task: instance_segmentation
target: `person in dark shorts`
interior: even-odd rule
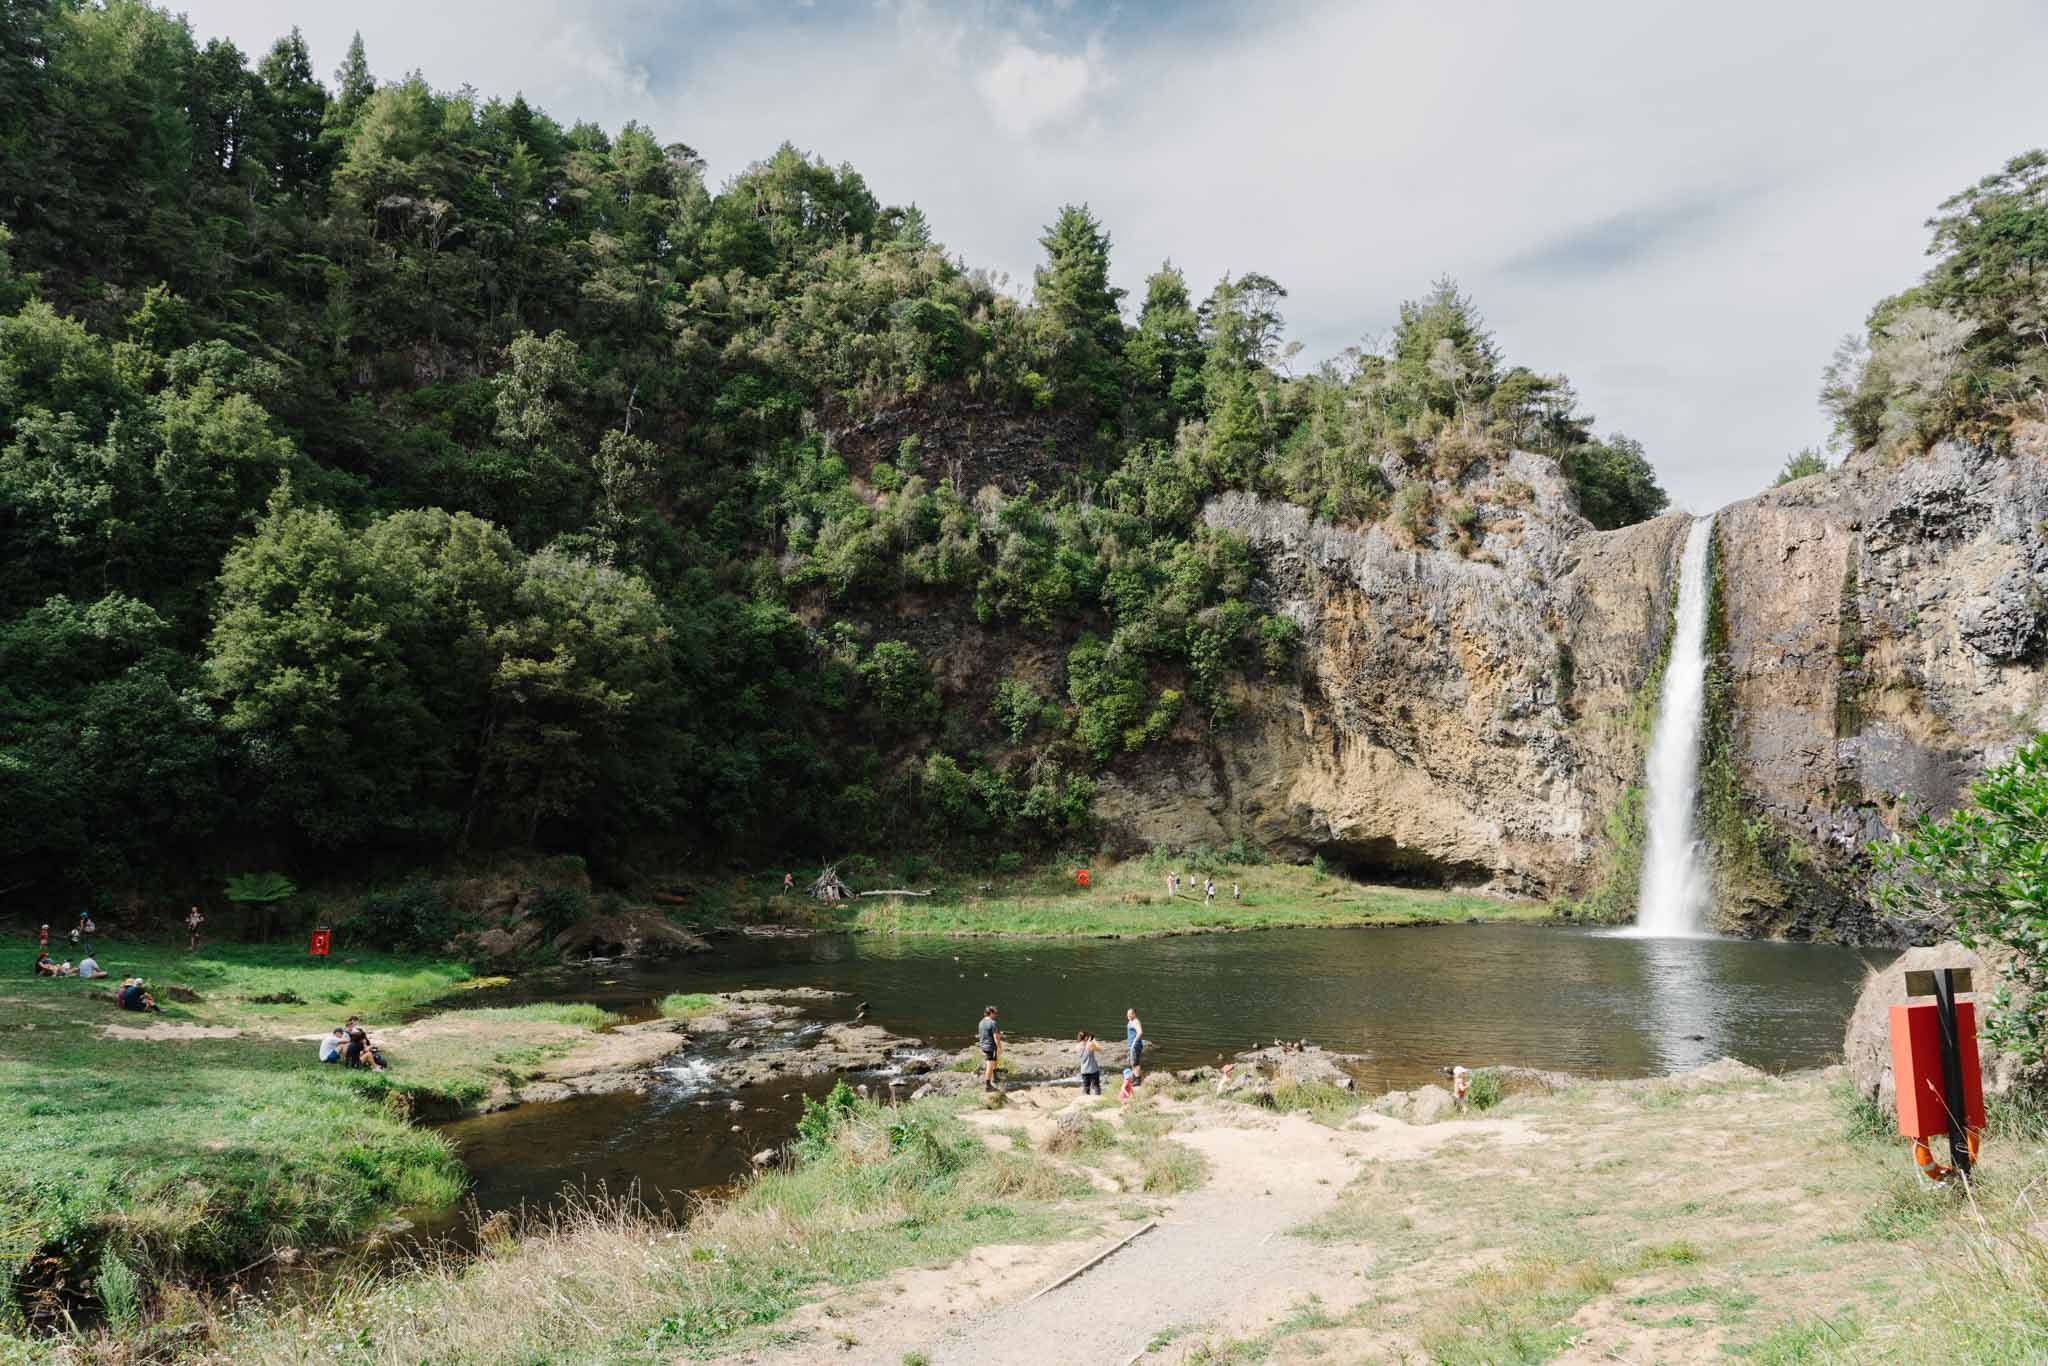
[[[978,1045],[985,1060],[984,1075],[984,1090],[996,1090],[995,1073],[1001,1045],[1001,1034],[996,1022],[997,1008],[991,1005],[984,1008],[984,1014],[978,1024]]]
[[[1080,1057],[1080,1080],[1083,1094],[1100,1096],[1101,1092],[1101,1068],[1099,1058],[1099,1043],[1094,1036],[1085,1030],[1076,1035]]]

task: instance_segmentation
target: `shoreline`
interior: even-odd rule
[[[1125,1107],[1056,1086],[1020,1085],[993,1099],[972,1093],[893,1106],[835,1092],[805,1136],[778,1145],[775,1163],[680,1219],[607,1204],[485,1229],[489,1257],[388,1270],[320,1303],[281,1303],[215,1326],[194,1349],[204,1360],[352,1364],[367,1341],[386,1359],[661,1358],[739,1353],[762,1366],[793,1366],[825,1357],[873,1366],[912,1361],[1020,1366],[1062,1325],[1094,1324],[1070,1359],[1109,1366],[1139,1354],[1163,1362],[1283,1359],[1546,1359],[1566,1351],[1628,1359],[1809,1358],[1791,1348],[1844,1341],[1876,1352],[1941,1331],[1942,1298],[1900,1299],[1892,1289],[1903,1255],[1949,1256],[1977,1218],[1951,1200],[1915,1195],[1904,1149],[1863,1129],[1839,1097],[1839,1066],[1772,1076],[1726,1059],[1701,1069],[1648,1079],[1530,1085],[1482,1112],[1429,1114],[1270,1073],[1240,1090],[1163,1074]],[[2001,1140],[1978,1197],[1992,1220],[2042,1171],[2048,1144],[2018,1135]],[[1815,1327],[1816,1299],[1838,1318]]]

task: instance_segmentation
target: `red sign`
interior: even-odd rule
[[[1948,1110],[1944,1092],[1939,1023],[1936,1003],[1891,1004],[1889,1012],[1897,1114],[1901,1135],[1922,1138],[1949,1133]],[[1980,1061],[1976,1036],[1974,1004],[1960,1001],[1954,1007],[1961,1058],[1965,1129],[1983,1129],[1985,1118]]]
[[[1087,868],[1076,869],[1075,876],[1075,881],[1078,886],[1082,887],[1086,887],[1090,885],[1090,872]]]
[[[319,928],[312,931],[309,951],[311,955],[324,957],[329,955],[331,936],[330,930],[325,928]]]

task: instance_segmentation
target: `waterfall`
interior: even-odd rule
[[[1708,567],[1713,517],[1693,521],[1681,555],[1675,628],[1661,689],[1647,765],[1647,841],[1641,873],[1636,934],[1649,937],[1694,937],[1706,935],[1705,918],[1712,894],[1695,829],[1698,766],[1705,698],[1705,640],[1709,593]]]

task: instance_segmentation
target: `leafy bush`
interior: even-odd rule
[[[821,1101],[806,1097],[801,1115],[795,1127],[795,1151],[800,1161],[812,1161],[824,1157],[831,1149],[834,1138],[840,1127],[854,1112],[859,1102],[857,1095],[841,1077]]]
[[[541,888],[532,895],[529,905],[530,914],[540,922],[547,937],[551,939],[581,920],[589,911],[589,895],[582,887],[557,885]]]
[[[394,890],[370,894],[347,926],[352,939],[366,948],[408,952],[439,949],[456,935],[461,927],[454,907],[436,883],[420,877]]]
[[[1931,918],[1964,944],[1994,943],[2012,951],[2007,976],[2028,992],[2024,1006],[2014,1006],[2009,984],[1992,995],[1984,1037],[2032,1062],[2041,1058],[2048,1039],[2048,734],[2038,734],[2007,761],[1984,772],[1951,815],[1940,818],[1924,815],[1892,840],[1871,846],[1878,870],[1877,900],[1886,911]]]
[[[1045,700],[1035,687],[1023,680],[1012,678],[998,684],[991,701],[990,713],[1013,744],[1019,744],[1041,720]]]
[[[1498,1068],[1488,1067],[1475,1071],[1471,1076],[1468,1088],[1468,1102],[1473,1109],[1482,1111],[1492,1108],[1503,1099],[1505,1091],[1504,1076]]]

